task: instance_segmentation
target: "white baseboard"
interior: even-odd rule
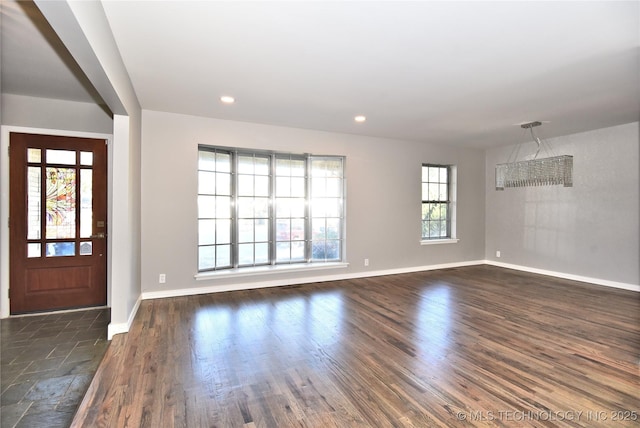
[[[130,314],[126,323],[120,323],[116,324],[110,323],[108,326],[107,335],[107,339],[111,340],[115,334],[127,333],[130,329],[138,310],[141,303],[141,297],[138,298]]]
[[[489,265],[511,269],[550,276],[582,282],[622,289],[638,292],[640,292],[640,285],[636,284],[625,283],[584,276],[566,273],[535,268],[525,266],[493,261],[491,260],[484,260],[484,263]]]
[[[218,285],[180,289],[144,292],[142,294],[142,300],[195,295],[231,291],[274,287],[333,281],[407,273],[449,268],[484,264],[485,260],[470,261],[413,267],[374,271],[366,271],[349,274],[341,274],[299,278],[293,278],[269,281],[236,283],[224,285]]]

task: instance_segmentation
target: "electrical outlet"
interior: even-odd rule
[[[496,258],[500,258],[501,257],[501,253],[498,249],[496,252]]]
[[[166,283],[166,274],[160,274],[159,277],[159,283]]]
[[[364,260],[364,265],[365,267],[369,266],[369,259],[367,258],[365,259]]]

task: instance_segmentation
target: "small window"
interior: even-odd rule
[[[422,240],[447,239],[452,238],[452,233],[451,220],[452,216],[451,207],[451,166],[444,165],[422,164]]]

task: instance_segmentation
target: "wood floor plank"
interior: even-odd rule
[[[616,426],[640,426],[640,297],[638,293],[488,266],[469,267],[295,286],[143,301],[129,333],[115,336],[75,418],[73,426],[136,427],[360,427],[545,426],[576,427],[609,426],[616,419]]]

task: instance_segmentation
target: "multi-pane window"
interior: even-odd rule
[[[311,240],[312,246],[311,257],[313,261],[335,261],[341,259],[341,252],[343,221],[343,163],[342,158],[324,157],[320,158],[312,158],[310,162],[311,176],[311,225],[312,233]]]
[[[230,153],[217,151],[204,151],[199,151],[198,182],[198,240],[199,244],[198,259],[199,270],[205,270],[233,266],[231,249],[233,229],[232,224],[232,158]]]
[[[451,197],[450,193],[451,167],[440,165],[424,164],[422,167],[422,239],[426,240],[433,239],[442,239],[451,238]]]
[[[344,187],[343,158],[258,152],[220,148],[200,147],[198,170],[198,271],[266,265],[336,261],[342,261],[343,235]]]
[[[275,172],[276,178],[275,194],[276,242],[276,262],[302,262],[306,260],[307,224],[307,186],[306,159],[302,157],[294,157],[287,155],[277,155]]]

